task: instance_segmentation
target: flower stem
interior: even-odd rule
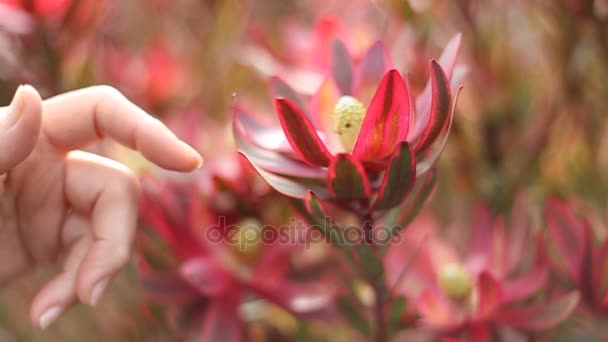
[[[387,329],[384,312],[384,289],[382,281],[382,277],[370,280],[370,284],[374,292],[375,296],[374,314],[376,323],[376,332],[375,341],[380,342],[384,342],[388,341],[386,334]],[[373,236],[373,229],[374,223],[370,212],[363,217],[362,222],[364,238],[364,242],[369,245],[374,249],[376,248]]]

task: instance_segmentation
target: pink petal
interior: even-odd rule
[[[495,238],[495,224],[493,216],[488,207],[479,204],[472,214],[469,248],[469,254],[467,260],[467,265],[474,273],[478,273],[491,268],[492,261],[494,240]]]
[[[353,89],[353,63],[349,53],[346,47],[342,41],[338,39],[334,41],[332,48],[332,75],[338,87],[343,95],[352,95]]]
[[[418,98],[416,102],[416,106],[420,115],[420,116],[412,130],[412,131],[408,140],[413,141],[417,140],[424,130],[428,125],[431,114],[432,91],[431,90],[431,80],[429,80],[422,93]],[[460,49],[461,41],[461,34],[456,34],[446,46],[442,54],[439,59],[439,64],[446,74],[448,81],[451,80],[457,56]]]
[[[483,321],[491,318],[503,303],[503,294],[501,286],[495,278],[487,272],[484,272],[479,275],[477,286],[479,302],[474,319],[477,321]]]
[[[448,329],[460,325],[463,321],[457,318],[451,307],[448,299],[443,296],[440,292],[432,289],[428,289],[422,293],[416,304],[417,309],[422,318],[425,323],[437,329]]]
[[[277,99],[275,102],[280,121],[288,140],[294,151],[304,162],[313,166],[317,166],[328,167],[333,157],[319,137],[311,122],[301,110],[292,102],[286,99]]]
[[[542,303],[536,304],[526,307],[503,310],[497,319],[504,324],[509,325],[517,329],[521,329],[529,331],[543,331],[553,328],[568,318],[578,305],[579,300],[579,296],[578,292],[572,292],[548,303]]]
[[[393,68],[389,53],[382,41],[377,41],[369,49],[361,61],[358,67],[355,82],[356,80],[355,95],[365,103],[369,102],[369,98],[365,96],[367,94],[372,95],[374,90],[381,81],[386,72]]]
[[[545,212],[546,220],[550,235],[556,245],[558,252],[564,259],[567,269],[572,277],[579,281],[581,276],[584,251],[585,247],[585,234],[583,224],[579,221],[571,208],[555,199],[550,199],[546,205]]]
[[[251,162],[256,164],[257,166],[270,172],[290,176],[305,178],[322,179],[327,177],[327,171],[321,168],[313,167],[299,161],[288,158],[281,154],[273,151],[260,148],[250,143],[245,137],[242,126],[236,117],[234,123],[233,134],[237,147],[246,154]]]
[[[233,110],[234,116],[234,125],[238,125],[240,130],[244,136],[258,146],[264,149],[285,153],[294,153],[283,131],[280,127],[267,127],[257,122],[253,119],[251,114],[247,113],[244,109],[239,106],[234,106]]]
[[[543,288],[547,282],[549,274],[547,267],[543,265],[537,265],[536,267],[528,272],[524,275],[514,280],[504,281],[503,284],[504,299],[505,303],[508,303],[525,299],[530,297]]]
[[[309,111],[307,106],[292,88],[288,84],[278,77],[276,75],[270,79],[270,85],[274,98],[283,98],[288,99],[291,101],[310,117]]]
[[[525,249],[526,243],[529,239],[530,233],[530,223],[529,204],[526,195],[522,192],[517,194],[512,211],[510,224],[508,250],[506,254],[506,274],[510,274],[517,266]]]
[[[353,154],[358,160],[369,161],[379,160],[387,157],[393,152],[396,145],[407,137],[409,126],[410,105],[409,102],[410,97],[404,81],[396,70],[391,70],[386,74],[378,88],[370,104],[353,151]]]
[[[343,149],[336,133],[334,135],[334,122],[333,115],[334,109],[341,95],[339,90],[332,79],[324,81],[322,85],[314,95],[311,101],[311,115],[313,124],[321,131],[325,133],[326,145],[332,151],[339,152],[343,152]]]
[[[233,284],[234,280],[220,263],[212,256],[206,257],[199,257],[188,261],[183,264],[180,269],[180,273],[189,284],[204,294],[210,296],[216,296],[221,294],[229,288]]]
[[[369,179],[363,165],[350,154],[338,154],[332,161],[329,168],[328,183],[329,188],[332,194],[339,198],[346,199],[364,199],[370,197],[372,192]]]
[[[271,173],[264,170],[251,162],[248,155],[243,151],[237,152],[244,158],[246,162],[250,164],[271,187],[281,194],[291,197],[302,199],[305,197],[309,190],[313,191],[321,198],[325,199],[332,197],[327,190],[318,187],[310,186],[295,182],[294,180]]]

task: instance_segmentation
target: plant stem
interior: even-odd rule
[[[380,342],[386,342],[387,338],[386,333],[387,329],[384,314],[384,289],[381,276],[379,279],[374,279],[370,280],[370,284],[374,292],[375,296],[374,314],[376,323],[376,334],[375,341]],[[376,249],[376,245],[374,244],[373,231],[373,225],[374,227],[373,219],[370,213],[367,213],[363,218],[362,222],[363,226],[364,242],[369,245],[374,249]]]

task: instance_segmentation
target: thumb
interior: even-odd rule
[[[41,97],[33,87],[28,85],[22,85],[17,90],[12,101],[8,107],[0,108],[0,174],[4,173],[16,166],[28,157],[32,151],[38,139],[41,125],[42,105]]]

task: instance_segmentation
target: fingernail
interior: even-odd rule
[[[196,169],[200,168],[203,164],[204,162],[202,157],[198,151],[191,146],[186,143],[182,141],[181,143],[182,143],[185,149],[189,150],[189,152],[194,159],[196,159],[196,165],[195,169]]]
[[[18,119],[21,113],[23,105],[22,95],[23,85],[20,85],[17,89],[13,98],[4,116],[4,123],[5,127],[10,127],[14,126]]]
[[[96,286],[94,288],[91,295],[90,302],[91,305],[94,306],[96,305],[102,296],[105,290],[108,285],[109,279],[106,278],[98,282]]]
[[[39,323],[41,329],[44,330],[47,328],[58,318],[62,311],[62,307],[58,305],[56,305],[48,309],[40,316]]]

